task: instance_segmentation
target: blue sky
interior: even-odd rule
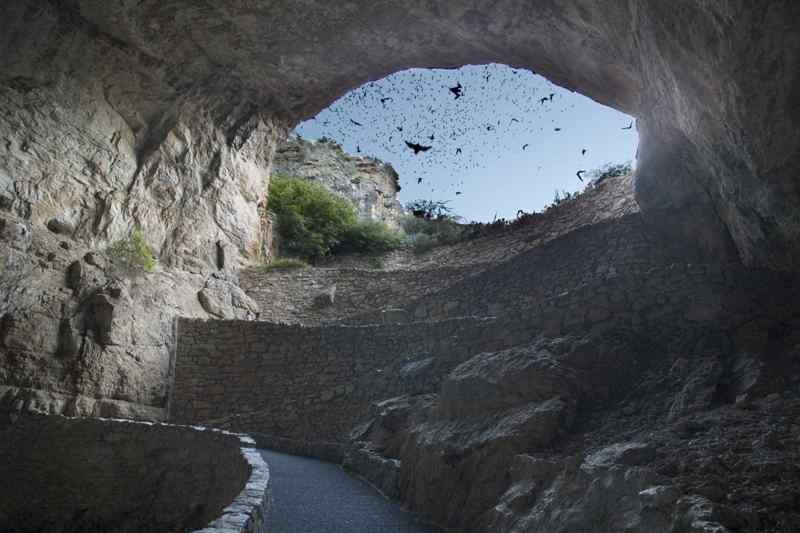
[[[530,71],[494,64],[464,67],[453,70],[431,69],[406,70],[367,84],[347,94],[312,119],[301,124],[294,130],[304,138],[315,139],[325,136],[337,140],[349,153],[373,156],[392,164],[400,175],[402,188],[400,199],[404,203],[421,198],[448,202],[453,211],[467,220],[490,221],[496,218],[514,218],[518,210],[537,211],[552,202],[555,190],[578,191],[584,186],[575,175],[578,170],[591,171],[606,164],[635,160],[638,137],[635,128],[624,130],[633,121],[631,117],[555,85]],[[405,141],[431,147],[426,151],[415,154]],[[459,98],[451,89],[461,85]]]

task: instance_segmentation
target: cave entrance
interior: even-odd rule
[[[513,220],[520,211],[527,213],[541,211],[554,202],[582,191],[591,181],[610,169],[616,173],[633,165],[639,140],[633,117],[600,104],[580,94],[561,87],[529,70],[494,63],[450,69],[412,69],[400,71],[352,90],[311,119],[299,124],[293,132],[307,140],[333,141],[354,157],[373,157],[391,164],[399,173],[400,201],[405,204],[418,200],[443,203],[464,221],[492,222],[497,219]]]

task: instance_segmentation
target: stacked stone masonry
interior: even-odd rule
[[[599,255],[593,252],[617,238],[646,242],[633,195],[631,176],[624,176],[595,184],[575,200],[551,209],[526,223],[492,235],[437,248],[425,254],[402,250],[382,255],[377,262],[373,256],[350,255],[324,258],[314,269],[265,271],[257,268],[246,269],[240,276],[242,288],[260,307],[259,319],[266,321],[311,324],[342,320],[355,323],[380,322],[384,308],[401,309],[416,301],[428,300],[459,283],[459,289],[451,292],[459,297],[464,287],[469,295],[475,293],[471,278],[524,255],[527,262],[543,260],[558,264],[539,267],[543,274],[560,279],[565,269],[577,270],[603,263],[611,264],[619,256],[632,253],[616,242],[613,250],[604,249]],[[585,257],[572,253],[568,260],[579,265],[562,265],[561,255],[587,242],[593,251]],[[480,314],[486,311],[485,305],[481,312],[438,313],[438,317]],[[594,228],[603,222],[607,230],[598,232]],[[620,225],[617,220],[626,216],[629,223]],[[547,247],[553,240],[562,243]],[[609,236],[609,228],[618,235]],[[570,280],[556,279],[560,283]]]
[[[437,322],[389,325],[349,326],[342,325],[312,327],[261,322],[180,320],[178,326],[180,339],[170,417],[175,421],[194,422],[231,429],[246,427],[251,432],[303,442],[339,442],[375,400],[400,394],[432,392],[438,387],[440,377],[477,351],[499,349],[517,344],[527,333],[515,330],[511,323],[499,328],[495,320],[467,317]]]
[[[690,258],[651,240],[642,222],[640,214],[636,213],[593,225],[579,228],[463,281],[457,281],[445,289],[421,297],[404,305],[406,319],[412,321],[478,314],[485,315],[525,312],[551,298],[593,284],[604,283],[629,275],[646,275],[649,270],[658,269],[676,263],[691,262]],[[383,312],[364,313],[348,321],[354,323],[372,323],[382,321]]]
[[[251,269],[243,272],[240,279],[242,287],[260,308],[259,320],[276,322],[311,324],[336,321],[380,310],[389,302],[398,307],[448,287],[463,280],[473,273],[471,269],[463,267],[428,270],[395,270],[387,271],[350,268],[346,269],[322,268],[265,272]],[[317,297],[324,294],[331,294],[329,305],[321,305]]]
[[[577,331],[647,331],[648,342],[660,342],[677,353],[691,349],[705,338],[734,330],[767,315],[796,321],[796,300],[800,286],[793,275],[730,266],[698,264],[665,251],[648,241],[636,215],[573,232],[501,266],[411,304],[405,311],[375,312],[357,318],[361,324],[308,327],[260,322],[180,320],[178,330],[179,336],[171,417],[178,422],[196,422],[303,442],[341,442],[374,401],[398,395],[435,392],[440,381],[452,368],[476,354],[525,343],[539,335],[558,336]]]

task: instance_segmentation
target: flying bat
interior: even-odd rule
[[[415,155],[419,154],[421,152],[426,152],[432,148],[431,146],[425,146],[417,143],[413,143],[405,140],[405,144],[412,150],[413,150]]]

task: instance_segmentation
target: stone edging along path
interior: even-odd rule
[[[270,474],[269,467],[257,450],[255,440],[246,434],[234,433],[228,431],[200,426],[190,426],[155,422],[137,421],[122,419],[98,418],[97,420],[119,423],[123,423],[183,428],[199,432],[210,432],[237,437],[240,443],[240,452],[252,470],[244,487],[237,497],[227,506],[223,509],[221,515],[205,527],[192,533],[266,533],[269,529],[268,524],[269,508]]]
[[[240,444],[240,452],[251,468],[251,473],[244,487],[240,493],[228,506],[224,508],[220,516],[204,528],[194,533],[231,533],[235,531],[245,533],[266,533],[269,529],[268,521],[269,515],[270,472],[267,464],[255,448],[256,443],[250,436],[199,426],[188,426],[192,429],[199,431],[211,431],[233,435],[239,438]]]
[[[11,483],[42,483],[50,485],[42,492],[56,490],[66,495],[54,509],[45,509],[34,528],[70,530],[70,516],[78,509],[73,527],[92,525],[116,530],[119,521],[134,512],[132,527],[158,531],[195,528],[202,533],[265,533],[268,529],[270,469],[255,447],[257,442],[247,435],[205,427],[111,418],[92,418],[0,411],[0,477]],[[14,519],[26,521],[29,513],[35,513],[41,499],[29,486],[21,486],[21,492],[0,494],[0,530],[15,529]],[[73,459],[71,474],[65,479],[51,477],[47,456],[60,453],[62,461]],[[121,505],[108,509],[106,499],[108,492],[124,493],[131,499],[147,494],[142,506]],[[32,450],[15,450],[20,436],[35,431],[43,442]],[[127,447],[139,443],[145,447],[151,461],[138,463],[139,456],[130,453]],[[202,509],[211,505],[201,519],[193,520],[190,516],[195,508]],[[188,483],[209,484],[206,490],[186,485]],[[204,470],[193,473],[175,474],[187,468]],[[162,465],[168,470],[158,471]]]
[[[211,432],[238,437],[240,444],[240,452],[252,470],[244,487],[237,497],[227,506],[222,510],[222,514],[212,522],[202,529],[196,530],[192,533],[266,533],[268,530],[270,475],[269,467],[257,450],[255,440],[246,434],[234,433],[228,431],[200,426],[190,426],[157,422],[136,421],[124,419],[117,419],[97,418],[100,420],[118,423],[124,423],[184,428],[199,432]]]

